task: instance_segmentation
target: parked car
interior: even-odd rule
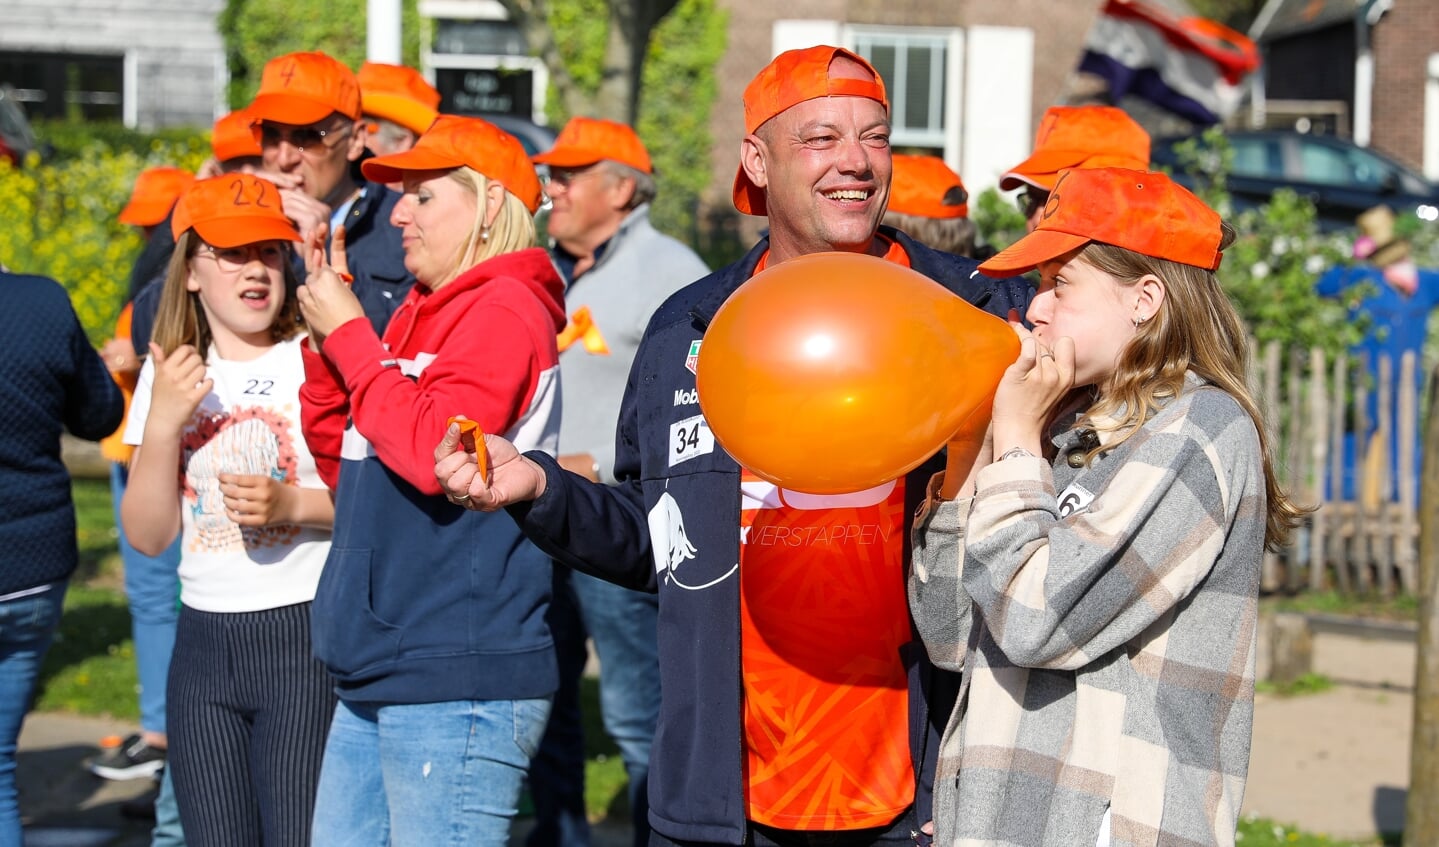
[[[8,86],[0,86],[0,158],[8,159],[17,168],[23,161],[25,157],[36,145],[36,140],[22,108],[14,95],[14,90]]]
[[[1426,221],[1439,221],[1439,186],[1396,161],[1339,137],[1280,131],[1231,132],[1227,137],[1234,154],[1228,187],[1238,211],[1267,202],[1275,190],[1288,187],[1315,202],[1321,229],[1330,230],[1353,227],[1358,214],[1379,204],[1388,205],[1400,214],[1414,214]],[[1175,148],[1188,137],[1167,137],[1154,139],[1151,156],[1155,166],[1169,168],[1178,182],[1192,187],[1204,176],[1182,171]],[[1213,162],[1206,164],[1201,154],[1200,171],[1213,171]]]

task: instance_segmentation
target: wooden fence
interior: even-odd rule
[[[1414,593],[1417,588],[1419,460],[1417,447],[1423,408],[1414,370],[1420,365],[1411,351],[1396,364],[1388,356],[1380,357],[1372,379],[1368,360],[1341,355],[1330,361],[1320,349],[1287,352],[1276,342],[1254,350],[1252,384],[1265,412],[1280,480],[1297,502],[1316,508],[1285,550],[1265,555],[1261,586],[1268,591],[1337,590],[1344,593],[1375,592],[1388,597],[1399,591]],[[1349,494],[1344,483],[1346,472],[1353,476]]]

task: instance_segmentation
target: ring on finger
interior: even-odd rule
[[[468,502],[471,500],[471,496],[467,493],[461,496],[459,495],[452,495],[452,499],[455,503],[460,504]]]

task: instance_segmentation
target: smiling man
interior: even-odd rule
[[[258,93],[247,111],[257,121],[264,176],[279,187],[285,214],[295,222],[307,245],[321,224],[328,225],[331,236],[342,224],[349,269],[354,277],[353,288],[377,334],[382,335],[391,315],[415,281],[405,268],[400,233],[388,220],[400,194],[363,178],[358,162],[366,155],[366,133],[361,110],[361,92],[355,73],[323,52],[301,52],[279,56],[266,64]]]
[[[477,478],[474,457],[457,452],[458,428],[453,427],[436,451],[436,475],[455,503],[482,510],[508,506],[529,537],[563,564],[612,581],[658,592],[661,710],[649,770],[651,845],[913,845],[928,817],[938,730],[953,704],[956,680],[934,669],[913,636],[905,598],[908,523],[942,457],[933,458],[905,477],[856,496],[797,496],[755,478],[716,443],[697,403],[695,366],[707,327],[721,305],[760,269],[820,250],[866,253],[913,268],[992,314],[1024,309],[1033,291],[1023,279],[986,280],[972,260],[933,250],[879,223],[887,205],[891,176],[888,106],[883,80],[862,57],[840,48],[822,46],[782,53],[760,72],[743,95],[746,127],[732,199],[742,213],[769,216],[769,235],[740,260],[680,290],[656,311],[640,344],[620,411],[612,485],[595,484],[535,452],[518,457],[504,440],[488,438],[493,475],[489,485]]]

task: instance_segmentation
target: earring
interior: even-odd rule
[[[480,239],[481,243],[487,243],[489,239],[489,235],[490,229],[488,226],[483,226],[480,235]]]
[[[1140,328],[1141,326],[1147,319],[1136,314],[1133,319],[1133,323],[1136,330]]]

